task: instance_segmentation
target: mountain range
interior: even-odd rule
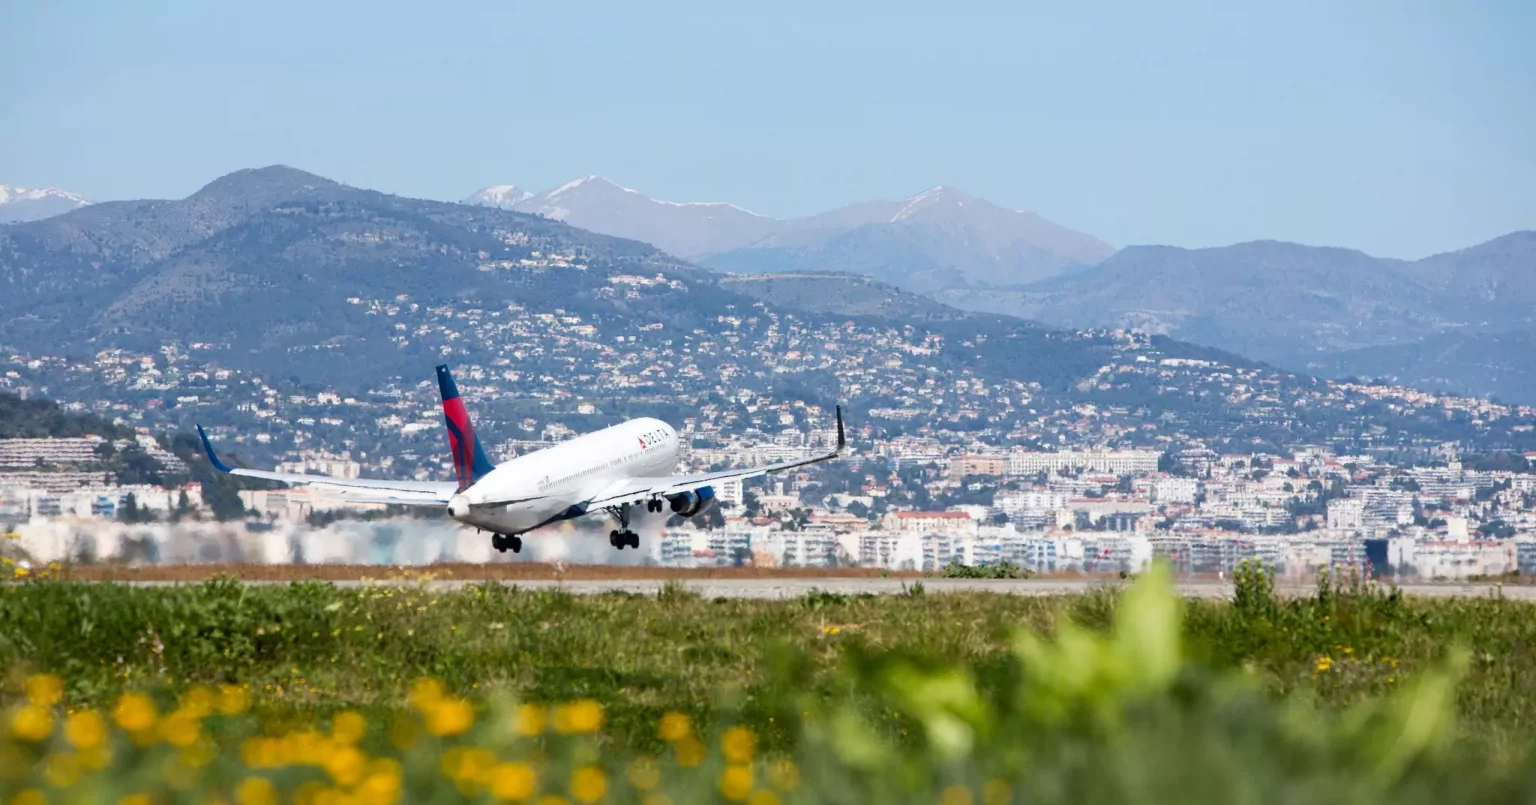
[[[0,224],[35,221],[64,213],[91,204],[89,200],[78,194],[53,188],[31,189],[0,185]]]
[[[867,276],[960,308],[1022,317],[1062,328],[1132,328],[1231,351],[1299,371],[1338,377],[1359,375],[1433,388],[1536,403],[1536,376],[1518,345],[1536,342],[1536,232],[1517,232],[1470,248],[1413,261],[1378,258],[1350,249],[1261,241],[1198,250],[1154,245],[1113,249],[1097,239],[941,186],[904,200],[856,203],[811,217],[784,220],[758,215],[732,205],[662,203],[598,177],[587,177],[539,194],[490,187],[465,201],[538,213],[599,232],[641,240],[710,268],[741,274],[850,274]]]
[[[601,233],[635,239],[710,268],[737,273],[774,273],[830,270],[863,274],[916,292],[1022,283],[1053,276],[1068,269],[1095,264],[1113,252],[1113,248],[1094,238],[1050,222],[1032,213],[1005,209],[952,188],[936,187],[902,200],[860,202],[808,217],[783,219],[760,215],[727,202],[662,202],[600,177],[588,176],[533,195],[509,185],[491,186],[466,198],[463,202],[533,213]]]
[[[1347,423],[1383,407],[1361,393],[1253,363],[1236,355],[1171,339],[1054,329],[1010,316],[962,311],[859,275],[728,275],[693,265],[641,242],[589,232],[549,217],[493,208],[407,198],[356,188],[287,167],[275,166],[222,176],[185,199],[105,202],[43,220],[0,227],[0,345],[16,350],[27,373],[30,356],[53,356],[39,378],[75,399],[121,397],[112,351],[170,357],[184,384],[133,386],[171,408],[190,373],[208,383],[224,369],[285,384],[368,396],[415,388],[423,367],[447,360],[498,376],[512,391],[511,410],[599,393],[654,406],[755,393],[827,404],[847,395],[853,410],[891,432],[921,426],[1029,434],[1046,414],[1115,433],[1187,434],[1224,443],[1304,438],[1324,440],[1352,432]],[[1383,412],[1389,433],[1370,444],[1441,440],[1480,427],[1470,419],[1425,419],[1408,410]],[[1232,385],[1234,376],[1265,389],[1262,399]]]

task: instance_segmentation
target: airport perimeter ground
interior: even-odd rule
[[[1536,606],[1526,585],[1312,585],[1270,588],[1267,578],[1186,580],[1162,589],[1150,578],[943,579],[862,571],[704,570],[492,564],[427,567],[76,567],[0,587],[0,726],[58,735],[23,747],[40,791],[84,757],[65,734],[66,713],[41,718],[36,701],[104,713],[119,750],[96,778],[117,798],[146,785],[166,802],[193,801],[164,786],[182,739],[219,754],[201,780],[226,796],[243,774],[270,779],[288,797],[309,776],[260,765],[310,746],[339,713],[357,713],[368,757],[393,758],[404,802],[472,800],[521,762],[537,770],[539,790],[579,801],[647,802],[634,758],[655,758],[672,801],[839,802],[1355,802],[1536,801]],[[260,722],[208,709],[231,685],[240,690]],[[528,724],[509,701],[542,705],[537,738],[507,737]],[[793,758],[800,787],[769,789],[774,764]],[[580,797],[582,769],[599,769],[611,796]],[[59,691],[23,678],[56,674]],[[0,772],[0,796],[19,792]],[[147,692],[153,705],[123,695]]]
[[[530,589],[560,589],[577,595],[616,592],[655,594],[670,582],[708,598],[788,599],[819,592],[848,595],[869,594],[902,594],[918,583],[930,592],[991,592],[1030,596],[1053,596],[1087,592],[1100,587],[1121,587],[1127,582],[1117,575],[1060,575],[1015,579],[959,579],[913,572],[888,572],[868,569],[744,568],[673,568],[607,565],[555,565],[535,563],[456,563],[425,566],[200,564],[123,566],[99,565],[61,568],[60,578],[81,581],[115,581],[136,584],[195,583],[223,576],[251,583],[283,583],[302,580],[322,580],[345,586],[370,583],[422,583],[429,589],[444,590],[489,580]],[[1435,598],[1500,596],[1511,599],[1536,601],[1536,588],[1527,577],[1496,581],[1458,582],[1403,581],[1396,585],[1406,595]],[[1230,580],[1211,575],[1180,578],[1175,587],[1182,596],[1209,599],[1231,599],[1234,587]],[[1275,590],[1285,597],[1312,595],[1316,589],[1315,580],[1278,581]]]

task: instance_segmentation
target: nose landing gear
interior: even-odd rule
[[[522,541],[519,536],[513,535],[505,535],[497,533],[492,535],[492,547],[501,552],[505,552],[509,549],[515,553],[519,553],[522,546]]]

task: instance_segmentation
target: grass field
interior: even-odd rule
[[[228,580],[160,588],[48,581],[0,587],[0,664],[8,671],[0,707],[30,713],[25,678],[59,679],[59,695],[47,704],[115,714],[126,692],[146,692],[160,714],[186,710],[187,691],[240,690],[254,716],[209,716],[208,734],[301,734],[342,714],[374,726],[369,757],[398,756],[406,799],[494,796],[489,769],[444,795],[412,776],[412,749],[387,741],[385,725],[420,723],[439,762],[456,740],[479,741],[498,757],[520,757],[579,801],[572,775],[589,765],[607,776],[603,797],[628,802],[667,787],[635,787],[629,764],[652,756],[668,764],[673,800],[775,798],[824,801],[986,798],[1006,790],[1021,801],[1124,801],[1127,791],[1178,793],[1179,801],[1284,801],[1418,800],[1453,792],[1490,800],[1536,792],[1530,757],[1536,710],[1536,606],[1494,598],[1421,601],[1363,585],[1322,585],[1311,598],[1276,597],[1262,574],[1248,574],[1233,602],[1177,601],[1157,577],[1126,591],[1046,598],[962,593],[851,597],[817,594],[790,601],[705,600],[672,586],[655,595],[580,596],[488,584],[440,593],[409,585],[341,588],[318,582],[252,587]],[[494,732],[528,705],[596,708],[601,726],[534,738]],[[462,702],[474,727],[442,735],[430,727],[445,702]],[[791,763],[804,782],[793,789],[766,787],[772,763]],[[688,724],[687,737],[715,750],[693,759],[665,724]],[[726,729],[751,737],[751,759],[733,759]],[[743,764],[754,785],[727,787],[722,775]],[[198,783],[231,792],[236,778],[209,773]],[[300,780],[263,775],[284,790]]]

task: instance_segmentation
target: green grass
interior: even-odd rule
[[[197,790],[229,792],[247,774],[239,737],[323,726],[341,710],[357,710],[374,726],[433,716],[408,692],[421,677],[440,680],[447,694],[475,704],[473,726],[393,750],[377,730],[365,744],[372,757],[398,757],[409,801],[454,801],[483,794],[489,776],[445,779],[455,745],[533,767],[553,786],[583,764],[604,768],[618,802],[640,798],[623,786],[625,764],[638,755],[673,758],[680,744],[657,733],[663,713],[684,712],[707,740],[733,724],[748,727],[767,757],[794,758],[805,785],[775,796],[809,802],[933,800],[951,786],[955,802],[1008,788],[1022,801],[1350,802],[1529,801],[1536,795],[1536,697],[1529,669],[1536,667],[1536,607],[1500,599],[1412,600],[1369,585],[1324,583],[1311,598],[1277,598],[1262,573],[1243,572],[1234,602],[1178,601],[1161,571],[1125,591],[1045,598],[969,593],[850,597],[820,592],[790,601],[705,600],[671,584],[658,595],[578,596],[485,584],[437,594],[412,585],[343,589],[319,583],[253,587],[230,581],[154,588],[44,582],[0,587],[0,663],[7,671],[0,712],[39,714],[39,706],[110,711],[123,691],[147,691],[169,712],[195,685],[248,685],[257,720],[208,718],[214,762],[201,771],[176,771],[174,749],[128,748],[124,733],[109,767],[78,785],[155,787],[162,776],[187,778],[154,796],[184,802]],[[597,734],[521,739],[507,735],[511,702],[565,703],[586,700],[600,703],[605,717]],[[0,743],[21,781],[42,780],[72,751],[62,737],[27,738],[12,719],[13,744]],[[716,798],[726,761],[713,754],[701,767],[668,766],[674,802]],[[24,676],[42,671],[62,678],[63,702],[22,694]],[[283,791],[307,778],[301,767],[264,771]]]
[[[678,709],[708,724],[719,714],[745,719],[775,741],[794,739],[767,721],[782,707],[784,676],[822,697],[859,697],[839,669],[872,654],[897,654],[923,664],[962,663],[973,668],[982,686],[1010,685],[1018,672],[1009,637],[1020,628],[1048,635],[1062,616],[1096,628],[1111,622],[1119,601],[1113,592],[1042,598],[976,593],[852,597],[819,592],[793,601],[705,600],[672,586],[657,596],[615,594],[584,596],[487,584],[441,593],[410,585],[344,589],[316,582],[266,587],[221,580],[193,586],[131,587],[106,584],[35,583],[0,587],[0,663],[15,679],[29,671],[61,674],[71,702],[101,705],[125,690],[236,682],[249,684],[259,707],[278,712],[328,714],[341,708],[401,709],[409,682],[421,677],[439,678],[451,689],[487,695],[505,690],[527,700],[554,702],[593,697],[607,705],[614,737],[643,747],[660,712]],[[1476,740],[1501,742],[1536,725],[1536,606],[1492,598],[1441,600],[1401,598],[1384,590],[1330,588],[1316,597],[1240,603],[1189,601],[1181,621],[1187,658],[1210,669],[1249,669],[1270,693],[1306,692],[1333,708],[1391,691],[1440,660],[1451,643],[1465,644],[1474,659],[1457,697],[1463,728]]]

